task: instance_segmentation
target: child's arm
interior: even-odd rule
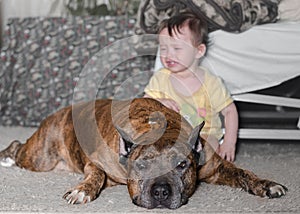
[[[224,117],[225,123],[225,131],[224,140],[217,150],[217,152],[222,158],[232,162],[235,158],[236,143],[237,139],[238,123],[238,115],[236,107],[234,103],[231,103],[231,104],[224,108],[221,112]]]
[[[174,100],[165,98],[154,98],[146,94],[145,93],[144,97],[156,99],[157,100],[167,107],[177,112],[181,111],[180,110],[179,106]]]

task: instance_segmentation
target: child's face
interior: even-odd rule
[[[201,44],[199,47],[195,47],[193,40],[193,36],[191,32],[188,27],[189,26],[184,25],[184,26],[180,28],[180,33],[174,30],[172,31],[173,35],[171,38],[168,32],[167,27],[160,32],[159,36],[160,54],[160,58],[162,63],[164,67],[175,73],[187,70],[198,63],[198,59],[204,55],[205,49],[205,45]],[[202,49],[204,45],[204,50]]]

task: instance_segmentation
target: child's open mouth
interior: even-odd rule
[[[166,63],[168,67],[172,67],[178,64],[176,61],[168,60],[167,59]]]

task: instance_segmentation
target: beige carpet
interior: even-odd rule
[[[76,184],[83,178],[82,175],[66,172],[35,173],[16,168],[6,168],[0,167],[0,213],[6,212],[13,213],[17,212],[60,213],[148,213],[244,213],[253,212],[257,213],[274,212],[300,213],[300,199],[299,195],[300,191],[300,143],[296,143],[292,144],[288,142],[277,144],[265,141],[260,143],[256,143],[252,142],[241,142],[236,162],[237,165],[253,171],[261,177],[272,179],[285,185],[289,188],[289,192],[285,197],[277,199],[269,199],[257,197],[249,194],[239,189],[233,189],[229,187],[210,185],[205,183],[201,184],[196,192],[190,199],[188,204],[176,210],[156,209],[152,210],[148,210],[135,206],[131,202],[127,192],[126,186],[119,186],[110,188],[103,191],[99,198],[89,204],[83,205],[69,205],[61,198],[65,191]],[[23,140],[30,136],[35,129],[18,127],[12,128],[0,127],[0,150],[4,149],[9,143],[13,139],[17,138]]]

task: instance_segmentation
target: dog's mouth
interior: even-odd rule
[[[158,201],[154,204],[157,205],[153,208],[164,209],[173,209],[171,210],[177,209],[183,205],[187,204],[187,198],[183,198],[181,197],[180,203],[177,203],[176,199],[175,201],[170,200],[168,201]]]
[[[134,197],[132,201],[135,205],[149,209],[173,209],[171,210],[177,209],[182,206],[188,203],[188,198],[186,197],[181,197],[181,199],[179,203],[175,199],[175,201],[170,200],[160,201],[154,200],[144,201],[146,200],[141,201],[138,196]]]

